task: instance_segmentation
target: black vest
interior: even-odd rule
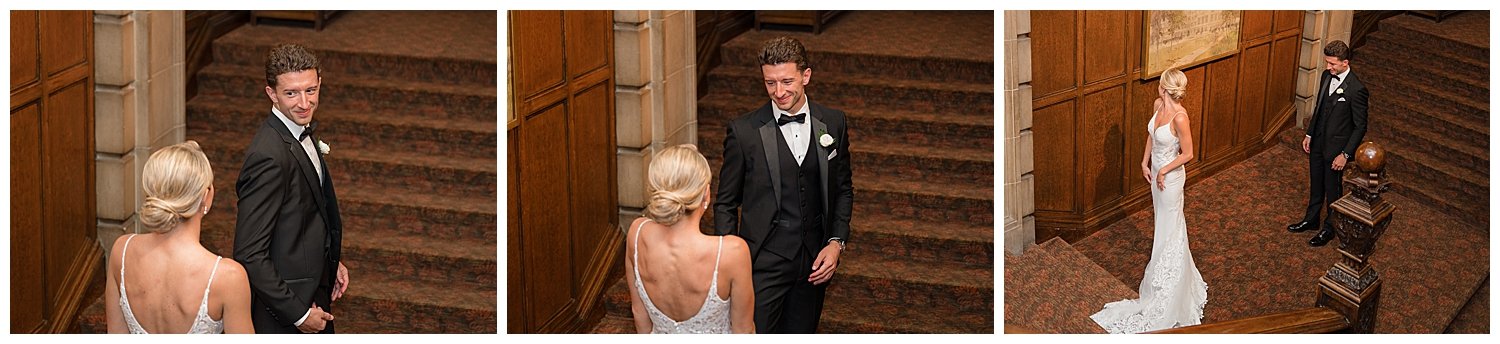
[[[776,129],[776,133],[780,180],[781,197],[774,227],[766,239],[764,245],[767,250],[790,259],[795,257],[799,246],[811,254],[815,254],[820,250],[823,238],[822,222],[824,209],[822,202],[823,191],[819,169],[820,160],[813,140],[809,138],[807,152],[801,165],[798,164],[780,130]]]
[[[1309,148],[1316,154],[1322,154],[1323,147],[1330,138],[1325,136],[1324,130],[1328,125],[1328,118],[1332,109],[1337,103],[1336,99],[1342,95],[1336,92],[1336,88],[1329,87],[1332,83],[1333,77],[1329,77],[1322,87],[1324,92],[1317,98],[1318,100],[1314,114],[1313,133],[1313,138]],[[1340,88],[1344,85],[1340,83]]]

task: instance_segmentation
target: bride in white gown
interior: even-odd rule
[[[1181,70],[1167,69],[1160,78],[1159,97],[1154,104],[1155,111],[1148,125],[1148,140],[1142,164],[1143,176],[1151,186],[1155,224],[1152,254],[1139,289],[1139,299],[1117,301],[1109,303],[1091,318],[1110,333],[1137,333],[1200,324],[1207,299],[1207,287],[1194,263],[1188,244],[1183,201],[1186,173],[1183,165],[1193,158],[1193,144],[1186,111],[1179,101],[1185,95],[1187,79]]]

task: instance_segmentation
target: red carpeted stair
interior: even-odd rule
[[[819,35],[802,32],[750,31],[727,42],[722,48],[724,63],[699,82],[708,86],[699,99],[699,145],[717,174],[721,161],[725,123],[768,102],[756,59],[762,41],[787,34],[802,40],[812,54],[813,78],[806,91],[812,101],[844,111],[849,117],[852,167],[856,189],[850,243],[827,295],[820,331],[827,333],[993,333],[994,286],[993,255],[993,14],[987,12],[903,11],[859,11],[842,14]],[[628,288],[621,279],[606,294],[606,319],[592,330],[597,333],[631,332]],[[907,25],[889,25],[897,19]]]
[[[1356,51],[1353,68],[1371,90],[1368,140],[1379,140],[1389,145],[1395,171],[1407,177],[1395,189],[1404,195],[1462,216],[1475,230],[1488,231],[1489,189],[1488,171],[1489,159],[1489,16],[1488,11],[1470,11],[1454,15],[1439,23],[1418,16],[1404,15],[1381,20],[1379,31],[1368,36],[1367,43]]]
[[[1423,17],[1405,15],[1385,19],[1358,52],[1355,66],[1372,90],[1369,139],[1390,143],[1393,163],[1393,170],[1409,176],[1394,188],[1398,193],[1462,218],[1474,230],[1487,233],[1489,222],[1489,68],[1489,11],[1468,11],[1450,17],[1439,23]],[[1488,333],[1488,277],[1482,287],[1473,295],[1445,332],[1451,333]]]
[[[1054,238],[1036,246],[1028,247],[1021,256],[1005,256],[1005,324],[1040,331],[1060,333],[1106,333],[1089,316],[1100,310],[1105,303],[1138,297],[1134,287],[1127,286],[1060,238]]]
[[[232,256],[236,198],[234,186],[247,144],[269,112],[270,104],[264,93],[264,56],[273,44],[294,40],[314,50],[321,62],[323,82],[318,115],[320,139],[331,146],[326,159],[338,192],[344,225],[344,263],[350,270],[351,284],[346,297],[334,303],[340,333],[496,333],[497,163],[496,18],[494,12],[448,12],[352,11],[341,14],[322,31],[262,25],[240,27],[213,42],[214,62],[198,74],[199,95],[187,102],[187,139],[199,141],[215,168],[216,203],[203,231],[204,245],[218,254]],[[102,322],[102,307],[95,305],[99,314],[82,316]]]

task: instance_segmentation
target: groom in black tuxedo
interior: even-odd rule
[[[787,36],[766,41],[760,56],[763,82],[772,101],[728,124],[714,212],[717,233],[738,235],[748,243],[752,256],[756,330],[762,333],[814,333],[817,329],[827,286],[839,264],[840,255],[848,238],[853,195],[845,113],[809,101],[803,91],[812,74],[801,42]]]
[[[1326,72],[1322,74],[1317,102],[1302,145],[1309,159],[1310,195],[1306,212],[1302,221],[1288,226],[1290,232],[1301,232],[1318,228],[1319,214],[1342,195],[1342,173],[1352,158],[1366,131],[1369,93],[1364,84],[1350,69],[1349,61],[1353,53],[1352,49],[1342,41],[1334,40],[1324,47]],[[1323,246],[1334,238],[1331,213],[1324,220],[1321,231],[1308,242],[1312,246]]]
[[[348,272],[340,260],[342,226],[335,191],[325,159],[328,146],[318,139],[313,114],[317,107],[321,81],[317,59],[301,45],[290,44],[275,46],[268,54],[265,91],[273,106],[246,150],[244,163],[236,183],[239,200],[233,257],[245,267],[252,291],[252,322],[257,333],[334,333],[331,303],[342,295],[348,284]]]

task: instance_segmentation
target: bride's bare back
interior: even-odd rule
[[[663,313],[674,320],[683,321],[696,315],[702,307],[709,291],[719,257],[719,238],[695,233],[678,234],[667,231],[667,227],[648,221],[637,235],[641,235],[639,245],[639,269],[643,285],[652,302]],[[729,298],[731,289],[728,274],[722,273],[718,275],[718,298],[725,301]]]
[[[204,299],[205,288],[209,288],[207,315],[215,321],[224,321],[226,306],[235,303],[248,304],[248,287],[234,285],[246,283],[243,268],[231,259],[218,260],[218,256],[197,245],[172,245],[162,234],[140,234],[133,237],[121,236],[114,246],[109,263],[109,287],[106,293],[113,293],[111,299],[118,297],[122,265],[125,296],[132,314],[141,328],[150,333],[187,333],[193,326]],[[247,321],[225,322],[226,332],[249,332],[247,319],[242,319]],[[109,306],[117,308],[118,299]],[[110,313],[123,312],[117,309],[110,309]],[[124,316],[111,314],[111,318]],[[209,286],[211,274],[213,286]]]

